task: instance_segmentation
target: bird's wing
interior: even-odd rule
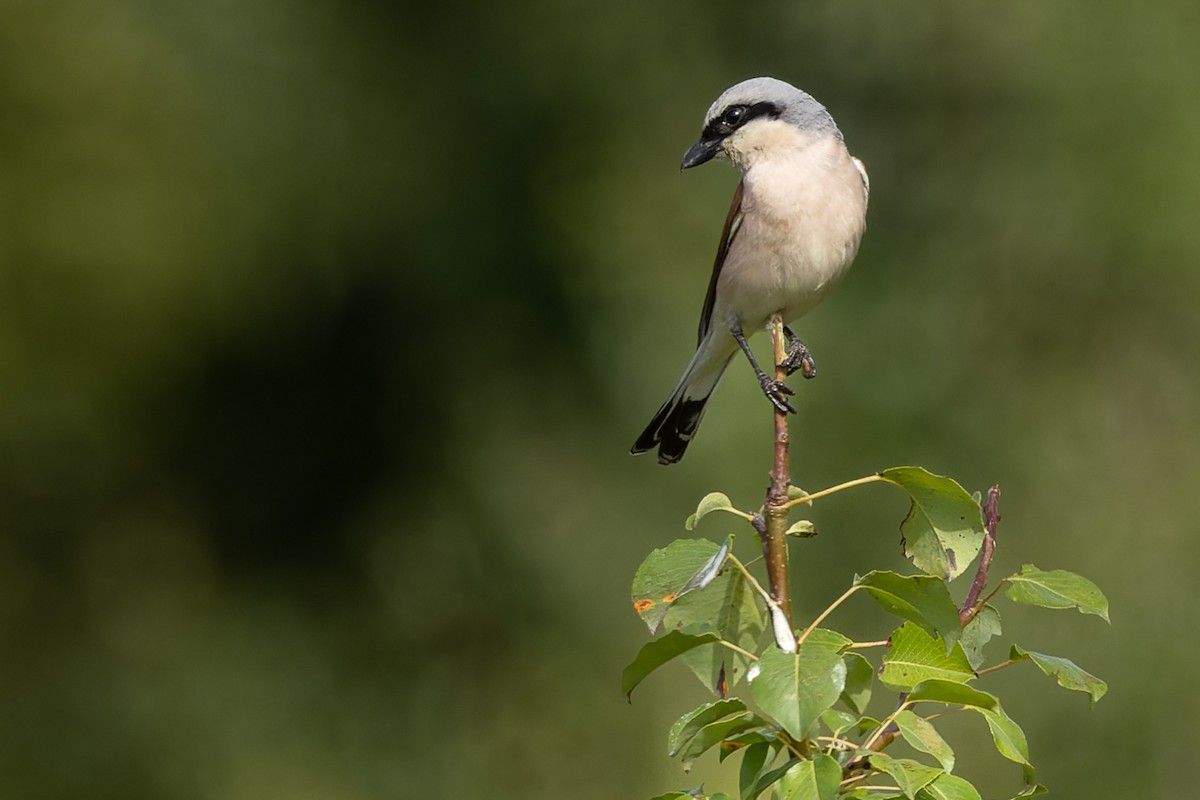
[[[858,158],[852,157],[852,161],[859,173],[862,180],[864,192],[864,198],[869,200],[870,188],[870,181],[864,163]]]
[[[719,276],[731,245],[739,230],[743,219],[742,207],[743,191],[743,182],[739,182],[733,197],[731,205],[725,221],[699,324],[698,342],[702,343],[711,325]]]

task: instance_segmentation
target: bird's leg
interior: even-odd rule
[[[732,334],[749,361],[759,381],[761,388],[766,396],[780,412],[789,412],[795,414],[796,410],[785,397],[794,394],[793,390],[782,381],[772,379],[763,372],[747,342],[740,325],[733,324],[730,329]]]
[[[783,331],[788,343],[788,355],[779,366],[785,369],[789,376],[799,369],[803,377],[810,380],[816,376],[816,367],[814,359],[806,346],[788,327],[784,326]]]

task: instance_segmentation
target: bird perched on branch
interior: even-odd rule
[[[742,82],[726,90],[708,109],[700,139],[685,153],[681,171],[723,155],[743,174],[726,218],[700,320],[697,350],[674,390],[631,449],[635,455],[657,447],[660,464],[676,463],[683,455],[700,422],[707,402],[739,347],[747,357],[767,398],[781,411],[796,412],[787,398],[794,390],[761,370],[745,338],[765,326],[776,313],[788,324],[811,310],[850,267],[864,231],[869,189],[865,166],[848,152],[843,137],[827,110],[809,94],[775,78],[761,77]],[[785,326],[789,354],[782,365],[789,375],[799,369],[806,378],[815,376],[815,363],[803,343]]]

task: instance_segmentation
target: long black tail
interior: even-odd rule
[[[669,399],[662,406],[631,449],[631,454],[639,454],[658,447],[658,462],[665,465],[675,463],[681,459],[702,419],[706,405],[717,385],[732,355],[721,354],[714,358],[707,349],[702,349],[695,357]]]
[[[651,422],[632,447],[631,454],[640,454],[658,446],[658,462],[665,465],[675,463],[681,459],[702,418],[709,396],[691,400],[673,397],[660,408]]]

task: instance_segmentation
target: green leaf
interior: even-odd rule
[[[957,607],[950,595],[945,582],[938,578],[927,576],[904,576],[888,571],[874,571],[855,580],[856,584],[863,586],[886,611],[916,623],[931,633],[940,634],[948,644],[953,644],[961,635],[961,626]]]
[[[942,774],[917,794],[917,800],[981,800],[979,793],[971,783],[959,777],[947,774]]]
[[[896,714],[894,721],[905,741],[916,750],[927,753],[935,758],[946,772],[952,772],[955,762],[955,757],[952,749],[929,721],[906,709]]]
[[[746,711],[745,703],[735,698],[717,701],[703,705],[681,716],[673,725],[669,732],[668,749],[668,757],[673,757],[705,726],[732,714]]]
[[[636,573],[631,591],[634,608],[652,633],[657,633],[661,623],[671,606],[691,580],[712,558],[719,550],[718,544],[702,539],[675,540],[665,548],[655,549],[642,563]]]
[[[675,600],[663,618],[662,628],[692,633],[711,632],[748,651],[755,651],[765,625],[764,613],[756,593],[739,570],[730,570],[716,578],[704,589],[686,594]],[[722,645],[708,645],[683,655],[683,661],[709,690],[721,698],[742,679],[750,662],[748,658]]]
[[[805,646],[820,647],[840,651],[852,644],[853,640],[836,631],[822,628],[814,628],[805,640]]]
[[[1026,782],[1031,784],[1034,772],[1029,757],[1027,740],[1023,731],[1004,711],[998,702],[994,710],[978,710],[987,723],[997,750],[1003,757],[1022,765],[1025,769]]]
[[[631,700],[631,693],[642,680],[659,667],[685,652],[702,645],[718,641],[719,637],[713,634],[690,635],[674,631],[643,646],[634,660],[624,670],[622,676],[622,690]]]
[[[1087,579],[1066,570],[1043,571],[1035,566],[1026,564],[1018,573],[1007,578],[1009,585],[1006,590],[1006,596],[1012,601],[1029,605],[1058,609],[1076,607],[1081,613],[1097,615],[1109,622],[1108,601],[1098,587]]]
[[[891,776],[907,798],[914,798],[917,792],[930,783],[943,773],[941,769],[929,767],[911,759],[896,759],[881,753],[876,753],[869,757],[870,766]]]
[[[739,733],[753,727],[762,727],[767,723],[752,712],[747,712],[730,718],[717,721],[704,726],[688,743],[683,749],[680,755],[682,762],[690,762],[714,746],[725,740],[728,736]]]
[[[850,791],[850,792],[841,796],[841,800],[902,800],[904,795],[896,793],[881,793],[880,790],[859,788]]]
[[[770,745],[764,742],[753,744],[745,748],[739,771],[739,793],[745,797],[757,781],[768,761],[771,751]]]
[[[699,520],[710,513],[717,511],[724,511],[744,517],[749,517],[746,513],[739,510],[734,507],[726,494],[718,492],[714,492],[705,496],[700,502],[695,513],[689,516],[685,522],[685,528],[690,531],[694,529]]]
[[[733,798],[727,794],[722,792],[717,792],[719,793],[714,794],[709,797],[709,800],[736,800]]]
[[[760,670],[758,675],[751,683],[751,693],[758,706],[797,740],[806,739],[808,731],[821,714],[836,702],[845,685],[846,667],[839,653],[826,648],[810,646],[806,642],[794,655],[769,647],[758,663]]]
[[[919,467],[899,467],[879,472],[881,478],[905,490],[913,501],[908,515],[901,524],[902,540],[905,554],[921,570],[942,579],[951,580],[966,570],[981,548],[984,532],[981,506],[959,484],[951,479],[933,474]]]
[[[832,708],[820,714],[820,721],[829,729],[832,734],[836,736],[853,727],[859,722],[860,717],[856,714]]]
[[[758,727],[750,729],[740,733],[734,733],[726,736],[718,751],[719,762],[724,762],[727,758],[745,750],[750,746],[764,743],[773,746],[779,745],[776,726],[759,716],[757,723]]]
[[[823,753],[810,760],[799,761],[791,765],[780,781],[779,792],[782,800],[836,800],[842,773],[839,764],[831,757]]]
[[[799,520],[791,525],[785,532],[785,535],[801,538],[810,538],[817,535],[817,531],[813,522],[809,520]]]
[[[934,679],[925,681],[912,688],[908,696],[908,703],[923,702],[936,702],[952,705],[962,705],[971,708],[990,710],[998,707],[999,701],[995,696],[962,684],[944,680]]]
[[[649,800],[695,800],[696,795],[689,792],[670,792],[668,793],[659,795],[652,798]]]
[[[759,743],[778,744],[775,727],[766,721],[760,719],[762,723],[761,728],[729,736],[726,741],[731,746],[730,752],[725,755],[730,755],[747,746]]]
[[[1001,620],[999,612],[989,604],[982,607],[975,616],[963,629],[960,641],[973,669],[978,670],[984,662],[984,648],[988,641],[1001,633]]]
[[[778,781],[792,766],[792,762],[788,762],[777,768],[761,773],[754,785],[747,791],[743,791],[742,795],[742,800],[754,800],[764,791]]]
[[[1047,675],[1053,675],[1060,686],[1068,689],[1087,693],[1090,697],[1092,707],[1107,691],[1107,684],[1102,680],[1082,669],[1069,659],[1046,655],[1026,650],[1014,644],[1010,651],[1010,659],[1015,661],[1024,660],[1031,660]]]
[[[987,723],[997,750],[1002,756],[1023,765],[1027,784],[1033,782],[1033,769],[1028,759],[1028,745],[1023,731],[1004,711],[997,697],[970,687],[942,680],[931,680],[920,684],[910,691],[907,703],[912,704],[918,702],[939,702],[954,705],[961,705],[981,715]]]
[[[891,688],[902,691],[911,689],[922,682],[932,680],[941,680],[964,683],[974,678],[975,674],[960,644],[955,644],[948,654],[941,636],[932,637],[921,628],[909,621],[892,633],[890,650],[884,655],[880,681]]]
[[[881,721],[869,716],[864,716],[857,721],[849,733],[855,736],[864,737],[867,733],[878,729],[881,725]]]
[[[939,702],[954,705],[961,705],[983,716],[988,725],[998,752],[1003,756],[1025,766],[1026,783],[1032,783],[1033,771],[1028,759],[1028,745],[1023,731],[1004,711],[998,699],[993,695],[965,686],[939,680],[931,680],[914,687],[908,697],[908,703],[925,702]]]
[[[848,707],[860,715],[864,713],[871,697],[874,677],[874,668],[865,658],[857,653],[847,653],[844,657],[846,665],[846,675],[845,688],[839,699]]]
[[[1020,798],[1030,797],[1048,794],[1048,790],[1044,785],[1036,784],[1026,788],[1026,789],[1014,797],[1013,800],[1020,800]]]

